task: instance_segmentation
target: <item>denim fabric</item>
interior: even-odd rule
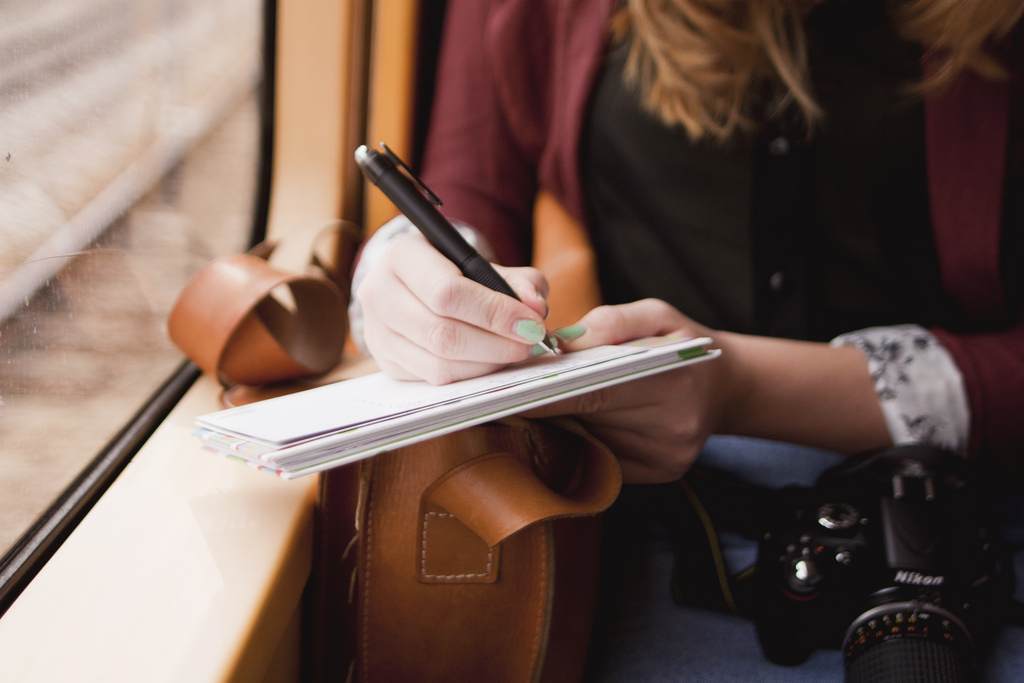
[[[777,666],[763,657],[752,621],[718,611],[675,604],[671,592],[674,553],[671,536],[666,528],[648,514],[643,487],[634,487],[606,514],[605,582],[594,636],[588,680],[597,683],[696,681],[716,682],[747,681],[791,683],[843,681],[843,658],[838,650],[816,650],[806,662],[796,667]],[[700,465],[733,473],[738,480],[774,488],[789,484],[812,485],[820,472],[842,460],[842,455],[816,449],[737,437],[711,437],[698,461]],[[986,659],[982,681],[1022,680],[1024,669],[1024,627],[1004,626],[997,635],[991,655]],[[1024,599],[1024,495],[999,502],[1001,517],[1007,521],[1001,531],[1013,547],[1017,580],[1016,599]],[[725,535],[720,539],[730,573],[735,573],[756,561],[757,545],[744,537]]]

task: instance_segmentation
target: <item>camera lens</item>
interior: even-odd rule
[[[952,682],[976,680],[973,664],[971,639],[964,623],[949,611],[931,603],[895,602],[871,608],[853,622],[844,639],[843,649],[846,668],[846,681],[853,683],[865,682],[884,683],[903,681],[933,681]]]

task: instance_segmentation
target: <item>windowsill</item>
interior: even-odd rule
[[[206,376],[200,378],[77,528],[0,621],[0,679],[43,681],[168,681],[261,680],[282,665],[276,652],[295,661],[283,663],[292,678],[298,675],[295,638],[300,598],[311,567],[316,476],[287,482],[203,450],[191,432],[194,416],[220,409],[218,384]]]

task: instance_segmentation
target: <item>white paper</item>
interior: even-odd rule
[[[572,354],[540,356],[492,374],[441,386],[420,382],[396,380],[380,372],[201,416],[196,420],[199,426],[248,439],[262,444],[286,445],[328,433],[351,428],[458,401],[482,394],[592,366],[612,359],[644,352],[642,348],[622,346],[603,346]]]
[[[199,435],[207,448],[289,478],[300,476],[566,398],[715,357],[719,352],[704,349],[711,340],[704,338],[680,340],[662,338],[618,346],[607,346],[555,357],[540,357],[486,376],[442,386],[396,380],[378,373],[198,417]]]

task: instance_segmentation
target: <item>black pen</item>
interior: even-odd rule
[[[496,272],[491,263],[472,247],[451,223],[436,209],[442,203],[385,144],[381,143],[383,154],[362,144],[355,152],[356,163],[371,182],[378,187],[421,232],[433,247],[455,264],[466,277],[493,290],[521,300],[503,278]],[[556,353],[556,342],[549,334],[541,343],[551,352]]]

